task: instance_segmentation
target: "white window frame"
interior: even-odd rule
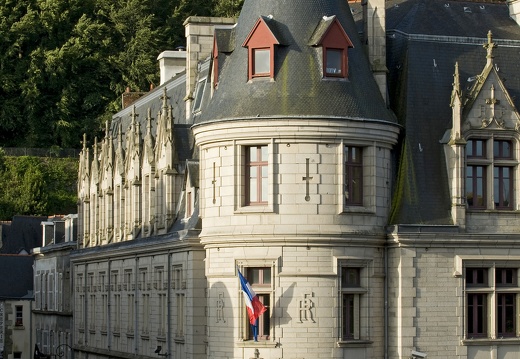
[[[377,179],[376,156],[376,144],[370,144],[353,141],[349,141],[343,140],[338,148],[338,172],[339,176],[338,181],[338,192],[340,196],[338,213],[359,213],[376,214],[376,193],[377,189],[376,183]],[[363,205],[349,205],[346,200],[344,191],[345,185],[345,146],[353,147],[357,147],[361,148],[362,152],[363,180]]]
[[[338,330],[337,334],[338,346],[347,346],[350,344],[371,344],[370,335],[370,293],[368,289],[371,284],[370,278],[372,270],[372,259],[353,257],[336,257],[336,261],[338,296],[338,315],[337,313],[338,320],[337,324]],[[354,338],[343,338],[343,294],[351,294],[355,295],[355,310],[354,315],[355,321]],[[359,287],[342,287],[342,268],[354,268],[359,269]]]
[[[248,141],[237,141],[234,145],[235,155],[235,160],[238,165],[234,167],[235,174],[234,172],[235,204],[235,213],[274,213],[274,201],[275,197],[274,188],[274,165],[275,155],[274,150],[275,148],[274,139],[264,139],[266,140]],[[263,146],[263,145],[267,146],[268,156],[268,202],[264,205],[251,205],[247,204],[246,177],[246,160],[247,148],[257,146]]]
[[[485,168],[485,198],[486,204],[484,208],[480,208],[466,207],[470,211],[479,212],[489,210],[495,210],[511,212],[520,209],[520,205],[518,197],[518,190],[520,181],[519,176],[519,142],[516,136],[508,132],[501,132],[499,135],[492,132],[484,132],[480,131],[467,134],[466,141],[475,140],[483,140],[485,143],[485,148],[486,152],[484,158],[469,158],[465,150],[466,160],[464,181],[464,197],[467,201],[467,190],[466,186],[467,176],[467,170],[468,166],[481,166]],[[495,208],[494,195],[494,167],[507,167],[511,168],[512,182],[511,189],[511,195],[512,204],[511,208]],[[494,140],[499,141],[510,141],[512,145],[512,159],[494,159]]]
[[[240,271],[245,277],[247,272],[248,268],[271,268],[271,283],[270,288],[264,287],[255,294],[267,294],[270,296],[269,300],[271,307],[269,311],[270,319],[269,339],[260,341],[263,346],[274,347],[277,345],[276,320],[274,308],[275,298],[275,286],[277,275],[278,259],[242,259],[236,260],[235,268],[239,268]],[[236,272],[238,293],[237,291],[239,307],[238,323],[239,333],[238,344],[243,347],[257,347],[258,343],[249,339],[250,327],[249,319],[244,301],[242,288],[238,279],[238,274]]]

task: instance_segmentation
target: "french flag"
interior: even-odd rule
[[[268,309],[260,302],[258,295],[254,291],[248,282],[243,276],[238,268],[237,268],[240,281],[249,317],[250,324],[255,325],[256,319]]]

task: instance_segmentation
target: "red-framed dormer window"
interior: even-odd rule
[[[348,78],[348,49],[353,48],[353,44],[340,23],[334,15],[329,17],[324,17],[318,25],[311,38],[310,45],[322,48],[323,64],[323,78]]]
[[[274,70],[275,64],[274,60],[275,56],[275,45],[280,45],[271,23],[273,21],[271,16],[267,17],[261,16],[255,24],[244,42],[242,46],[248,48],[248,80],[252,80],[254,78],[274,78]]]

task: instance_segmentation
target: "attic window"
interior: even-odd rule
[[[252,80],[254,78],[274,78],[275,50],[276,50],[275,45],[280,45],[275,29],[272,16],[265,17],[261,16],[255,24],[244,42],[242,46],[248,48],[248,80]]]
[[[195,99],[194,104],[193,111],[196,112],[200,111],[205,88],[206,86],[206,79],[205,77],[199,81],[198,82],[195,94]]]
[[[322,48],[323,64],[323,78],[348,78],[348,48],[353,48],[353,44],[340,23],[334,15],[329,17],[323,17],[311,37],[310,44],[312,46]]]
[[[325,72],[326,76],[337,76],[341,77],[344,72],[343,68],[344,62],[343,49],[331,49],[327,48],[325,51],[325,61],[326,65],[325,68]]]
[[[264,49],[253,49],[253,77],[262,76],[269,76],[271,72],[270,66],[271,62],[271,52],[269,48]]]

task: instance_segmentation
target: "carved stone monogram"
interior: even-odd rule
[[[311,299],[314,295],[313,291],[310,293],[306,293],[303,295],[303,299],[299,301],[299,313],[300,323],[303,323],[305,321],[310,321],[314,323],[315,323],[313,312],[314,307],[314,303]]]

